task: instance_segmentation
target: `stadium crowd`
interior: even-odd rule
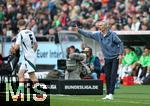
[[[96,30],[96,28],[95,24],[97,20],[108,20],[110,24],[112,30],[131,30],[135,31],[142,30],[150,30],[150,4],[149,0],[0,0],[0,34],[3,35],[7,35],[16,34],[18,31],[17,23],[20,19],[24,18],[28,24],[28,26],[36,35],[37,36],[42,36],[54,34],[57,30],[71,30],[74,25],[76,24],[80,27],[87,29]]]
[[[64,30],[71,30],[76,24],[83,29],[87,29],[97,31],[96,22],[100,20],[107,20],[109,23],[112,30],[129,30],[133,31],[144,30],[150,30],[150,4],[149,0],[0,0],[0,35],[6,36],[10,36],[18,34],[18,28],[17,23],[20,19],[24,19],[27,23],[27,27],[34,32],[36,36],[45,36],[54,35],[57,31]],[[120,69],[127,69],[123,73],[119,73],[121,78],[127,74],[132,74],[137,65],[138,67],[136,74],[136,79],[141,81],[144,75],[145,77],[147,72],[149,74],[149,57],[150,51],[149,46],[144,49],[149,50],[143,58],[141,53],[138,57],[134,50],[130,48],[125,48],[125,54],[122,61],[120,63]],[[142,73],[145,73],[141,75],[142,72],[138,69],[144,69],[146,66],[147,70]],[[129,62],[128,59],[132,57],[134,59]],[[145,57],[147,63],[143,63]]]

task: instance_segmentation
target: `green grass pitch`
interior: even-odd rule
[[[105,91],[103,95],[50,95],[50,106],[150,106],[150,85],[135,85],[133,86],[121,86],[120,89],[116,89],[115,93],[114,100],[110,101],[111,100],[102,100],[101,98],[105,96]]]

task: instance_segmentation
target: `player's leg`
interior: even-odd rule
[[[18,74],[19,84],[16,95],[12,96],[13,99],[18,99],[18,98],[20,94],[22,100],[24,97],[24,80],[25,82],[24,78],[24,74],[26,69],[25,64],[25,62],[23,61],[20,67]]]
[[[25,84],[24,76],[25,70],[24,69],[20,69],[18,73],[19,82],[19,86],[17,92],[25,93],[24,92],[24,82]]]
[[[36,77],[35,72],[30,72],[29,74],[28,72],[31,82],[32,80],[33,84],[38,84],[39,82],[37,76]]]
[[[35,66],[35,62],[36,58],[37,57],[33,56],[29,58],[24,59],[26,60],[27,71],[29,75],[30,80],[33,82],[33,88],[36,93],[38,92],[37,91],[38,86],[39,87],[43,89],[47,89],[47,86],[45,84],[41,84],[40,82],[40,85],[37,77],[35,73],[36,67]],[[46,97],[47,95],[42,93],[43,92],[40,93],[39,91],[40,94],[36,94],[39,95],[41,98],[41,96]]]
[[[31,59],[26,59],[27,72],[28,72],[30,80],[32,81],[34,85],[37,84],[35,85],[39,85],[39,82],[37,76],[35,74],[36,67],[35,66],[35,58],[29,58]]]

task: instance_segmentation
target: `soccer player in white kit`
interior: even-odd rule
[[[15,45],[13,46],[14,52],[21,47],[23,51],[23,54],[20,55],[23,55],[23,60],[18,73],[19,81],[19,86],[17,92],[22,92],[18,94],[13,96],[12,98],[18,98],[18,97],[21,93],[21,97],[24,97],[24,76],[25,72],[28,72],[30,79],[33,83],[34,84],[39,84],[38,80],[35,74],[35,70],[36,54],[36,50],[38,46],[37,43],[34,33],[31,30],[27,29],[26,28],[26,23],[24,19],[20,20],[19,19],[18,25],[20,32],[18,33]]]

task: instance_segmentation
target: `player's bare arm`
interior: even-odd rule
[[[17,44],[15,44],[11,46],[10,51],[11,53],[15,53],[19,48],[19,45]]]
[[[38,46],[37,42],[34,42],[33,47],[34,51],[36,51],[38,47]]]

